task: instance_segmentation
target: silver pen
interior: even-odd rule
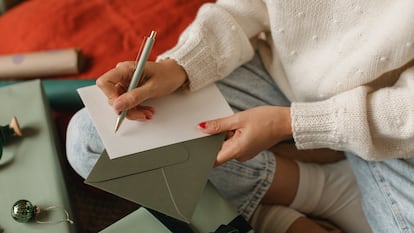
[[[128,92],[132,90],[137,87],[138,84],[140,84],[143,70],[153,46],[155,41],[156,32],[152,31],[149,37],[144,38],[145,43],[143,47],[137,62],[135,70],[133,74],[131,82],[128,88]],[[115,127],[115,133],[117,132],[119,128],[126,116],[127,112],[127,110],[123,110],[118,116]]]

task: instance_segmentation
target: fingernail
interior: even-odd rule
[[[152,114],[147,114],[149,115],[145,115],[146,120],[150,120],[154,117],[153,116]]]
[[[206,122],[202,122],[198,124],[198,127],[202,129],[206,129],[207,125]]]

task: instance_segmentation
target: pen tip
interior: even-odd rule
[[[114,132],[116,133],[118,130],[122,122],[122,118],[118,117],[116,123]]]

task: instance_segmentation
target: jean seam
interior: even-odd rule
[[[263,197],[266,193],[268,189],[269,189],[273,179],[275,171],[275,167],[276,162],[273,157],[273,154],[270,152],[264,151],[263,153],[270,153],[270,155],[266,154],[267,160],[265,164],[265,168],[263,169],[265,172],[265,177],[259,181],[255,188],[253,192],[252,191],[246,199],[250,201],[246,203],[240,208],[242,209],[246,219],[250,218],[254,211],[260,203]]]
[[[392,190],[390,186],[385,177],[381,175],[381,168],[379,162],[370,162],[369,165],[372,174],[380,190],[384,195],[386,202],[389,206],[397,226],[398,226],[401,231],[402,232],[406,233],[410,233],[412,232],[409,228],[407,221],[401,213],[400,209],[401,209],[399,202],[396,201],[392,196]]]

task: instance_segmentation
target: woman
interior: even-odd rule
[[[328,148],[345,151],[361,190],[365,213],[374,232],[389,232],[410,231],[414,226],[414,188],[413,184],[414,120],[414,70],[413,66],[414,50],[414,32],[412,16],[414,2],[409,0],[379,1],[299,1],[288,2],[277,0],[251,1],[222,0],[202,7],[193,23],[184,31],[175,47],[160,56],[157,63],[148,63],[144,72],[148,81],[132,92],[121,95],[122,86],[126,86],[133,68],[133,63],[124,63],[100,77],[97,82],[117,112],[128,109],[128,119],[147,120],[156,114],[152,108],[135,107],[147,99],[168,94],[181,88],[193,91],[221,79],[218,85],[234,109],[242,111],[224,119],[207,119],[198,126],[206,133],[230,132],[217,158],[217,165],[210,178],[222,192],[236,200],[236,204],[248,219],[260,202],[275,204],[293,204],[291,194],[286,202],[279,203],[276,185],[278,169],[274,155],[265,150],[273,145],[292,138],[298,149]],[[246,172],[251,168],[260,175],[245,183],[239,180],[233,182],[228,174],[234,171],[234,166]],[[68,158],[73,161],[79,159],[71,145],[76,143],[68,143]],[[300,193],[302,180],[292,188]],[[246,200],[249,205],[241,206]],[[260,55],[255,57],[255,49]],[[79,125],[75,119],[73,125]],[[232,185],[228,188],[229,179]],[[320,169],[304,169],[316,171]]]

